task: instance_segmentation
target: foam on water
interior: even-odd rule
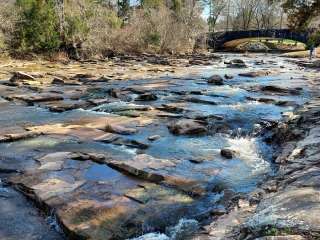
[[[234,138],[228,138],[227,140],[227,144],[231,146],[229,147],[239,153],[241,160],[253,169],[252,174],[259,174],[259,173],[268,171],[270,167],[270,162],[264,160],[260,153],[260,149],[259,144],[257,138],[243,137],[238,137]]]
[[[221,171],[217,178],[218,182],[235,190],[241,192],[248,192],[254,189],[256,185],[265,175],[270,174],[271,170],[271,165],[268,159],[264,158],[264,157],[270,149],[263,143],[258,138],[247,136],[243,136],[239,137],[231,138],[226,138],[226,147],[236,152],[236,156],[230,160],[223,159],[219,161],[217,161],[221,169]]]

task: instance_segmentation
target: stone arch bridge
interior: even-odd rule
[[[208,42],[208,47],[219,50],[223,49],[225,43],[234,40],[242,39],[247,38],[265,38],[284,39],[288,39],[304,43],[306,44],[312,31],[299,32],[288,29],[266,29],[262,30],[258,30],[236,31],[231,31],[221,32],[209,33]]]

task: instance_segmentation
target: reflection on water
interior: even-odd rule
[[[186,171],[186,175],[195,174],[207,166],[215,168],[220,172],[214,176],[206,175],[207,179],[212,177],[212,181],[229,187],[237,191],[249,191],[267,174],[271,172],[270,158],[272,151],[263,141],[262,136],[253,134],[263,121],[277,121],[281,119],[284,112],[293,111],[293,106],[281,106],[249,100],[258,97],[286,101],[292,101],[301,105],[308,97],[306,88],[300,96],[288,96],[266,95],[266,93],[250,90],[258,85],[277,85],[289,87],[305,87],[300,79],[302,72],[284,70],[279,66],[286,66],[287,70],[291,68],[290,64],[280,60],[276,63],[272,62],[273,57],[259,56],[257,58],[264,59],[264,65],[255,65],[256,58],[244,58],[249,66],[247,69],[227,69],[223,63],[207,67],[197,66],[191,67],[194,73],[178,79],[174,79],[174,83],[155,91],[159,100],[146,103],[156,107],[164,103],[181,103],[185,112],[183,116],[186,118],[196,114],[204,117],[218,115],[224,120],[210,122],[214,130],[218,123],[229,130],[223,133],[212,131],[207,135],[191,137],[183,136],[175,136],[168,132],[167,124],[175,119],[157,119],[157,123],[141,127],[137,134],[125,137],[149,144],[149,148],[140,152],[133,148],[91,141],[83,142],[78,142],[73,139],[66,139],[42,136],[32,139],[0,145],[0,152],[14,152],[18,154],[26,154],[32,152],[35,148],[39,151],[88,151],[106,154],[114,158],[124,159],[131,158],[140,153],[145,153],[157,158],[174,159],[179,160],[182,171]],[[54,123],[65,122],[99,116],[125,111],[146,110],[143,104],[127,100],[129,102],[116,102],[103,105],[90,110],[75,110],[62,113],[52,113],[43,108],[19,106],[4,102],[0,102],[1,111],[0,120],[0,126],[4,128],[13,125]],[[106,166],[96,164],[86,171],[86,178],[96,182],[118,178],[118,172],[111,169]],[[221,86],[207,85],[206,78],[212,74],[225,75],[233,75],[232,79],[225,80],[225,85]],[[241,77],[237,74],[261,69],[268,70],[277,70],[276,74],[254,78]],[[236,157],[230,160],[225,159],[220,156],[221,148],[230,148],[236,152]],[[118,89],[130,87],[131,81],[110,83],[110,87]],[[97,94],[99,98],[109,97],[104,85]],[[152,80],[136,80],[135,85],[143,86],[151,83]],[[161,135],[160,139],[153,142],[148,141],[148,137],[153,135]],[[200,103],[192,101],[183,101],[187,97],[195,99]],[[170,75],[162,77],[167,80],[173,80]],[[231,59],[237,56],[227,55],[224,57]],[[132,99],[138,95],[132,94]],[[198,163],[191,162],[196,159]]]
[[[88,180],[93,181],[108,181],[119,178],[122,174],[121,174],[117,171],[105,165],[101,164],[94,163],[90,168],[86,170],[85,174],[85,178]]]

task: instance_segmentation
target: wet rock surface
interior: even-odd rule
[[[319,84],[314,85],[314,95],[313,100],[306,104],[304,108],[298,110],[295,116],[288,120],[287,137],[289,132],[296,132],[298,129],[305,133],[296,139],[294,147],[292,147],[292,142],[285,143],[283,148],[285,157],[280,155],[282,159],[279,168],[279,172],[275,180],[265,184],[267,186],[272,185],[276,186],[271,193],[267,193],[259,204],[254,214],[243,224],[242,228],[247,230],[252,234],[258,235],[262,232],[274,229],[279,235],[283,232],[300,235],[297,239],[304,239],[303,236],[307,239],[317,239],[320,235],[319,209],[320,204],[319,199],[320,194],[319,187],[319,170],[317,166],[319,162],[317,147],[320,142],[319,136],[317,134],[318,130],[319,117],[317,113],[319,109],[318,94],[316,90]],[[283,138],[283,133],[280,132],[278,137]],[[266,189],[270,191],[270,186]]]
[[[0,223],[1,229],[0,234],[0,238],[4,240],[19,239],[25,239],[36,240],[40,239],[57,240],[61,240],[65,238],[54,229],[54,220],[44,221],[44,217],[35,206],[31,203],[20,193],[12,189],[13,188],[6,187],[1,184],[0,187],[0,215],[1,213]]]
[[[10,191],[18,190],[32,202],[24,201],[16,209],[27,207],[34,211],[42,211],[30,220],[30,224],[35,223],[33,227],[34,236],[48,235],[48,239],[129,239],[188,239],[194,232],[197,237],[228,236],[249,236],[261,237],[247,218],[253,214],[256,206],[270,215],[267,200],[262,200],[265,193],[273,193],[279,209],[275,213],[274,223],[283,218],[282,208],[292,206],[282,199],[295,194],[294,189],[282,196],[278,191],[284,188],[277,181],[261,187],[264,193],[253,195],[256,186],[272,172],[271,157],[274,153],[272,144],[266,144],[265,139],[278,143],[288,141],[276,136],[272,127],[286,115],[292,114],[294,108],[303,104],[308,97],[308,89],[299,69],[293,70],[289,75],[279,67],[288,63],[288,68],[294,68],[294,64],[283,62],[277,64],[263,56],[242,60],[237,56],[226,56],[226,65],[214,55],[170,57],[144,55],[140,57],[123,56],[118,59],[98,62],[76,62],[65,65],[57,63],[14,62],[1,71],[0,90],[0,127],[0,178],[7,183]],[[291,174],[295,166],[299,166],[300,172],[295,173],[294,188],[299,189],[302,204],[305,194],[316,202],[317,164],[308,170],[308,176],[303,175],[303,168],[293,159],[292,167],[282,174]],[[61,236],[51,229],[44,219],[48,216],[53,217],[65,235]],[[21,239],[24,230],[17,228],[16,232],[8,232],[8,239]],[[252,221],[263,228],[265,223],[257,212]],[[233,151],[228,162],[220,153],[221,149]],[[19,81],[8,82],[14,72],[20,72]],[[308,148],[299,155],[306,156],[317,148]],[[209,76],[219,76],[218,82],[208,83]],[[303,221],[304,213],[298,206],[299,217],[296,221]],[[287,156],[283,155],[276,162],[286,163]],[[312,110],[309,121],[317,117],[316,110]],[[310,216],[308,226],[314,227],[311,223],[318,220]],[[241,228],[235,235],[232,230],[241,224]],[[287,133],[288,128],[279,126],[282,133]],[[291,143],[299,133],[290,134]],[[307,210],[317,213],[317,209],[310,206]],[[316,161],[311,153],[308,163]],[[303,144],[313,144],[313,137]],[[250,202],[245,196],[252,194]],[[6,221],[4,217],[0,217],[0,223]],[[263,58],[262,64],[254,64]],[[298,231],[289,235],[300,235]],[[276,74],[262,74],[271,71]],[[236,202],[236,212],[232,210]]]
[[[237,152],[233,150],[229,149],[221,149],[220,153],[224,158],[231,159],[235,156]]]
[[[228,239],[318,239],[320,235],[319,208],[320,204],[319,199],[320,194],[319,189],[319,171],[318,166],[320,159],[318,155],[318,146],[320,139],[318,134],[319,130],[319,117],[318,112],[320,108],[318,90],[320,85],[311,79],[306,83],[311,85],[312,91],[312,100],[307,103],[293,114],[288,116],[282,124],[273,129],[274,141],[281,141],[281,152],[275,160],[278,169],[274,176],[262,184],[256,190],[249,194],[247,199],[248,204],[241,207],[240,203],[229,212],[205,227],[205,233],[196,235],[193,239]]]
[[[169,129],[171,133],[178,135],[196,135],[205,134],[207,131],[206,127],[201,124],[201,122],[189,119],[184,119],[176,122],[174,122],[168,126]]]

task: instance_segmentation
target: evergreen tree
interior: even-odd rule
[[[50,52],[56,50],[60,47],[59,20],[55,10],[55,4],[53,0],[17,0],[16,4],[19,10],[20,18],[18,23],[17,23],[15,35],[15,41],[13,41],[14,49],[18,50],[22,52],[30,51],[39,53],[42,52]]]

